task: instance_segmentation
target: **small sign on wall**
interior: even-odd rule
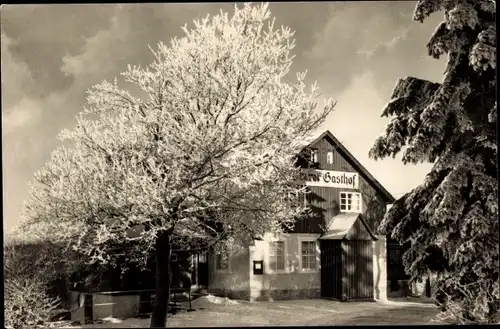
[[[253,274],[256,275],[262,275],[263,273],[263,261],[261,260],[259,261],[253,261]]]

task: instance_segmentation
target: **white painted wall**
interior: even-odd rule
[[[250,293],[250,300],[253,301],[257,300],[261,296],[264,285],[263,275],[253,275],[253,260],[264,260],[266,244],[267,246],[268,242],[266,241],[260,241],[256,240],[254,245],[249,247],[249,251],[250,255],[249,260],[249,273],[250,281],[249,279]],[[266,266],[266,264],[263,265]]]
[[[375,300],[382,301],[387,300],[387,264],[386,237],[382,235],[377,236],[378,240],[373,242],[373,266],[374,288],[374,296]]]
[[[269,242],[274,240],[271,234],[265,234],[262,241],[255,241],[255,244],[249,248],[250,255],[249,259],[250,295],[250,300],[256,300],[263,295],[264,291],[297,290],[308,290],[320,289],[320,254],[318,238],[320,234],[303,234],[291,233],[282,237],[285,242],[285,271],[275,272],[271,272],[268,267],[269,265]],[[300,270],[300,261],[301,259],[299,247],[300,243],[304,239],[316,241],[317,245],[316,256],[317,269],[312,271],[304,271]],[[253,260],[260,260],[264,261],[264,275],[253,275]]]

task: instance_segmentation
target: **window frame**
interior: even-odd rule
[[[315,237],[299,237],[298,242],[299,267],[299,271],[303,273],[315,273],[319,272],[320,268],[320,252],[318,239]],[[302,243],[304,242],[310,242],[314,243],[315,249],[315,255],[314,253],[315,261],[315,267],[314,269],[308,268],[304,269],[303,266],[303,253],[302,255],[303,250]]]
[[[287,240],[288,239],[282,238],[275,238],[270,240],[267,244],[266,253],[266,258],[265,273],[268,274],[280,274],[287,273],[289,272],[287,264],[288,245]],[[270,254],[271,248],[271,243],[275,243],[273,242],[283,242],[283,251],[284,265],[284,269],[280,270],[275,270],[271,268],[271,252]]]
[[[339,194],[339,209],[341,213],[362,213],[363,210],[362,197],[360,192],[344,191],[340,191]],[[344,194],[346,195],[345,200],[346,198],[346,202],[345,204],[347,209],[347,194],[348,196],[350,194],[354,196],[355,195],[359,197],[359,209],[357,210],[348,210],[348,209],[343,210],[342,207],[342,195]],[[352,205],[351,203],[351,207],[352,209]]]
[[[227,268],[217,268],[217,258],[220,253],[219,251],[214,251],[214,260],[213,262],[215,271],[218,273],[231,273],[231,253],[228,247],[227,246],[223,248],[225,248],[225,252],[227,252]]]
[[[326,154],[326,163],[329,164],[333,164],[334,162],[334,154],[333,150],[328,150]]]
[[[311,148],[310,151],[310,161],[312,164],[319,163],[319,149],[315,148]]]

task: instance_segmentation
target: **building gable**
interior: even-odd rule
[[[352,155],[330,132],[326,131],[306,146],[299,157],[298,165],[307,171],[313,169],[324,171],[333,171],[338,180],[354,175],[359,182],[353,187],[346,184],[324,184],[320,182],[306,185],[313,185],[308,187],[307,200],[312,212],[311,216],[297,220],[293,233],[323,233],[333,217],[340,213],[340,192],[354,192],[360,194],[362,201],[362,213],[367,224],[373,233],[375,232],[386,211],[386,204],[395,201],[392,196]],[[311,164],[309,155],[312,149],[317,153],[317,162]],[[331,181],[329,172],[326,181]]]
[[[331,132],[327,130],[305,147],[305,153],[308,154],[307,150],[313,149],[318,150],[318,160],[317,169],[330,170],[348,172],[355,172],[362,176],[365,180],[385,198],[386,203],[393,203],[395,199],[368,171],[347,149]],[[329,164],[327,161],[327,152],[333,152],[333,164]]]

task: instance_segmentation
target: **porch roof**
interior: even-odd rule
[[[355,223],[358,218],[373,240],[378,240],[364,220],[360,213],[340,213],[335,216],[331,220],[326,232],[318,239],[327,240],[340,240],[346,237],[346,236]]]

